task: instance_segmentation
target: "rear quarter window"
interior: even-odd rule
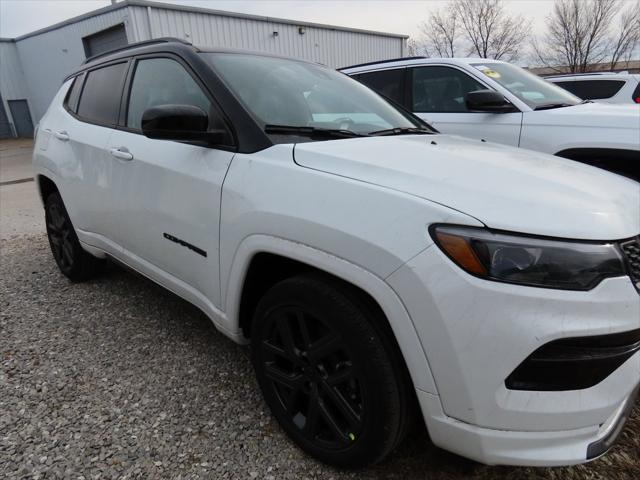
[[[127,63],[119,63],[90,71],[86,76],[85,82],[78,107],[77,114],[84,120],[95,123],[112,126],[117,123],[121,99],[124,76],[126,71]]]
[[[624,85],[626,81],[618,80],[574,80],[576,81],[560,82],[556,82],[556,84],[569,91],[575,95],[585,100],[606,99],[613,97]]]
[[[64,104],[65,108],[75,113],[77,112],[77,106],[83,81],[84,73],[75,77],[65,99]]]

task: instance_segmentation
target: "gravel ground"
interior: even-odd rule
[[[215,331],[204,315],[188,304],[137,275],[112,267],[100,278],[84,284],[70,284],[55,268],[44,235],[2,239],[0,250],[0,478],[131,478],[336,479],[479,479],[496,478],[519,479],[636,479],[640,470],[640,412],[637,408],[619,446],[604,458],[588,465],[561,469],[524,469],[482,466],[430,447],[425,433],[418,433],[383,464],[362,472],[341,472],[313,461],[291,444],[270,416],[254,380],[246,348],[237,346]]]

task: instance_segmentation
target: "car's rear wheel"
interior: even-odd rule
[[[302,275],[282,281],[270,289],[258,304],[251,333],[253,364],[266,401],[281,426],[300,447],[320,460],[339,467],[356,468],[380,461],[397,445],[404,435],[409,407],[406,381],[386,338],[372,323],[371,313],[355,294],[330,278],[319,275]]]
[[[58,192],[53,192],[47,198],[45,204],[45,218],[47,234],[53,256],[61,272],[71,280],[75,282],[87,280],[101,271],[104,262],[85,251],[81,246],[61,197]]]

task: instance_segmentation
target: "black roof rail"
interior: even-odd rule
[[[193,44],[180,38],[168,37],[163,37],[159,38],[153,39],[134,43],[112,49],[92,56],[87,58],[82,65],[87,64],[96,59],[102,57],[112,54],[116,52],[122,51],[133,48],[150,45],[161,43],[169,43],[176,42],[181,43],[185,45],[191,45]]]
[[[425,56],[411,56],[407,57],[402,57],[391,59],[382,60],[353,65],[349,66],[342,67],[337,69],[339,71],[351,68],[354,68],[374,65],[393,62],[398,61],[406,60],[423,59],[430,58]]]

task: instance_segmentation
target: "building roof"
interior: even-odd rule
[[[206,14],[259,21],[293,25],[303,27],[312,27],[330,30],[353,32],[397,38],[408,39],[408,35],[384,32],[362,29],[339,26],[280,18],[248,14],[190,6],[165,3],[145,0],[124,0],[116,3],[69,19],[41,29],[19,36],[14,39],[2,39],[2,41],[17,41],[38,35],[99,15],[130,6],[147,7],[168,10]]]

